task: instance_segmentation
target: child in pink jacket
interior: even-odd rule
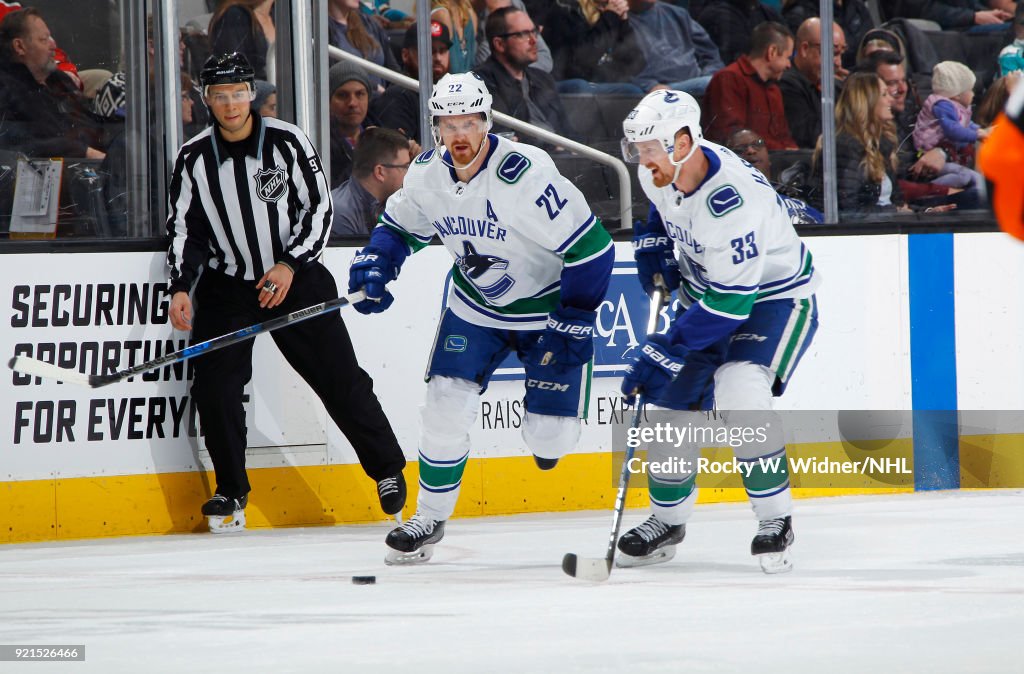
[[[979,173],[955,160],[973,162],[974,144],[988,136],[989,130],[981,128],[971,120],[971,105],[974,95],[975,75],[966,65],[952,61],[944,61],[934,65],[932,81],[933,92],[923,103],[913,134],[914,142],[917,149],[922,152],[938,147],[947,153],[947,162],[933,183],[949,187],[960,188],[981,187],[984,181]]]

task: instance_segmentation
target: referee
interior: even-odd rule
[[[192,344],[338,297],[335,279],[318,260],[332,225],[332,207],[328,184],[320,159],[305,134],[291,123],[262,117],[249,109],[255,93],[254,72],[244,56],[236,53],[212,56],[203,67],[200,80],[215,123],[179,149],[170,183],[167,229],[172,239],[168,253],[171,324],[178,330],[192,330]],[[373,390],[372,379],[358,364],[347,330],[338,312],[331,313],[270,333],[288,362],[320,397],[334,421],[352,444],[366,473],[376,481],[382,509],[390,515],[399,512],[405,503],[404,454]],[[201,508],[214,533],[245,528],[244,510],[250,486],[245,469],[246,427],[242,398],[244,385],[252,378],[252,339],[196,358],[192,392],[216,474],[216,494]],[[195,285],[195,317],[188,291]]]

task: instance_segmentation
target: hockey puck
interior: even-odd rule
[[[376,580],[376,576],[352,576],[352,583],[358,585],[362,585],[375,584]]]

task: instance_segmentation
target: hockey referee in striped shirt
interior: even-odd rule
[[[192,330],[192,344],[337,297],[337,286],[330,272],[318,261],[332,225],[332,208],[328,183],[319,156],[304,133],[291,123],[261,117],[249,107],[254,95],[254,71],[243,55],[212,55],[201,72],[201,85],[214,123],[179,149],[170,183],[167,227],[171,240],[168,256],[171,323],[177,330]],[[366,473],[376,481],[382,509],[391,515],[404,506],[406,490],[402,472],[406,461],[373,389],[372,378],[359,366],[346,328],[337,311],[325,315],[270,333],[286,359],[320,397],[330,415],[353,446]],[[216,494],[201,508],[214,533],[245,528],[244,512],[250,487],[245,468],[246,428],[242,389],[252,376],[252,339],[196,358],[192,392],[216,474]],[[189,293],[195,284],[195,317]]]

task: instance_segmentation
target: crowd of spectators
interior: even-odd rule
[[[821,63],[830,56],[834,77],[835,150],[840,214],[845,216],[976,207],[982,203],[983,182],[974,168],[974,151],[1024,70],[1024,9],[1011,0],[833,0],[832,55],[825,54],[816,0],[431,0],[431,70],[435,81],[446,73],[473,70],[487,83],[497,110],[555,133],[595,145],[614,141],[622,113],[649,91],[669,88],[690,92],[702,102],[704,137],[732,148],[763,172],[784,193],[819,208],[823,202]],[[113,147],[115,156],[105,161],[108,201],[114,210],[122,209],[124,161],[125,74],[114,69],[80,71],[54,41],[44,15],[10,0],[0,0],[0,149],[32,157],[73,157],[101,161]],[[401,88],[346,60],[333,60],[328,77],[330,176],[335,194],[362,204],[357,212],[372,215],[403,164],[417,155],[422,134],[418,92]],[[189,77],[184,50],[199,41],[208,53],[240,51],[253,66],[259,80],[253,110],[264,116],[277,116],[277,42],[273,0],[209,0],[210,15],[191,22],[182,36],[182,107],[186,137],[203,130],[209,119],[199,86]],[[411,17],[379,0],[327,0],[328,43],[379,66],[418,77],[417,28]],[[337,234],[359,231],[350,221],[336,228]],[[374,139],[363,158],[358,150],[367,137]],[[593,119],[601,114],[609,118],[595,131]]]

